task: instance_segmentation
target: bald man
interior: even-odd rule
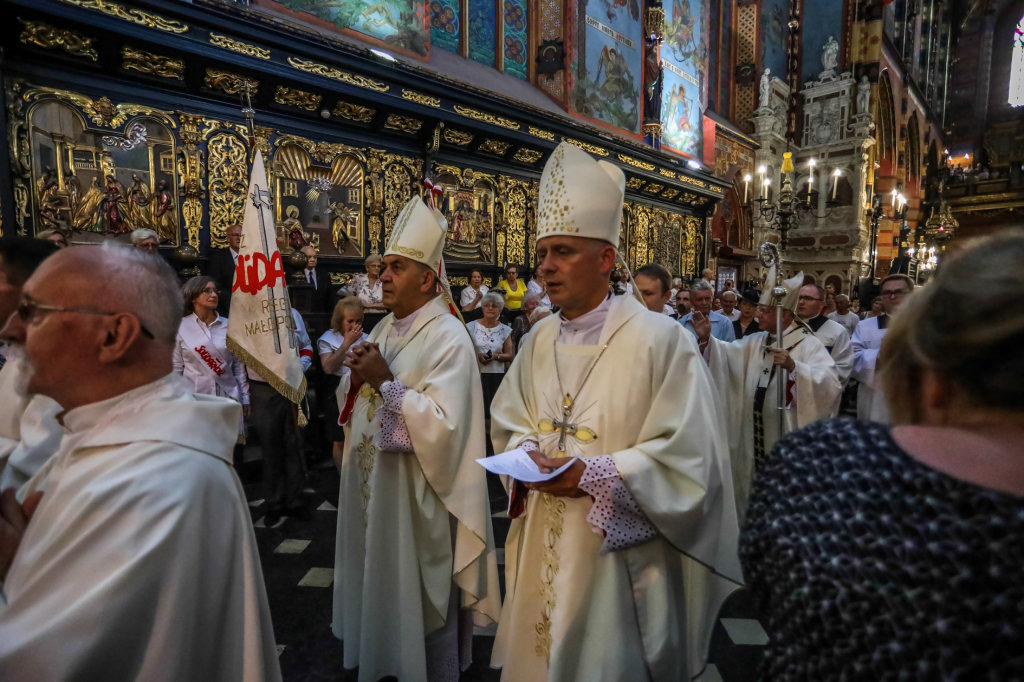
[[[0,332],[0,337],[21,348],[32,368],[26,390],[53,398],[65,409],[57,416],[65,431],[58,450],[16,496],[12,488],[0,494],[0,572],[6,604],[0,611],[0,679],[50,681],[78,679],[263,681],[281,679],[256,544],[242,488],[231,464],[241,406],[227,399],[193,394],[172,371],[172,351],[183,302],[173,271],[162,260],[132,248],[102,247],[63,250],[44,262],[24,285],[20,306]]]
[[[323,267],[318,265],[318,253],[312,246],[306,245],[299,250],[308,257],[307,265],[302,274],[307,284],[313,288],[312,306],[314,312],[326,312],[329,308],[333,310],[330,299],[332,293],[329,273]]]

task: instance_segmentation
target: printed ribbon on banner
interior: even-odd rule
[[[273,217],[271,193],[265,170],[262,152],[257,150],[251,172],[231,300],[231,314],[228,321],[227,346],[231,352],[279,392],[293,402],[300,403],[305,398],[306,381],[299,358],[300,349],[293,319],[282,260],[278,245]]]

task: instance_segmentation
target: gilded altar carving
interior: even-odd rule
[[[49,49],[62,49],[70,55],[87,58],[93,61],[99,60],[97,50],[92,46],[94,40],[74,31],[59,29],[43,22],[24,21],[19,16],[18,20],[25,26],[20,36],[20,41],[24,44],[30,44]]]
[[[402,89],[402,98],[420,104],[436,108],[440,108],[440,99],[410,90]]]
[[[649,171],[655,170],[655,165],[650,163],[644,162],[622,154],[617,154],[618,159],[623,162],[634,167]]]
[[[453,262],[494,263],[496,225],[501,211],[499,200],[501,193],[499,180],[493,175],[446,165],[436,165],[432,176],[436,186],[442,190],[437,206],[447,220],[447,231],[443,253],[446,259]]]
[[[524,163],[531,164],[535,163],[543,156],[542,152],[525,148],[521,148],[512,156],[513,160],[519,161]]]
[[[420,120],[395,114],[390,114],[387,119],[384,126],[385,128],[413,134],[419,131],[423,124]]]
[[[111,128],[118,128],[131,116],[145,115],[159,120],[173,128],[177,125],[172,117],[172,112],[141,105],[126,103],[114,105],[109,98],[103,97],[95,101],[81,94],[47,87],[33,87],[22,94],[22,99],[26,104],[48,98],[59,100],[80,108],[95,125]]]
[[[254,96],[258,93],[259,80],[244,77],[233,73],[207,68],[204,83],[208,89],[217,90],[229,95],[236,95],[245,90],[247,85],[250,96]]]
[[[368,221],[370,249],[371,253],[381,253],[380,244],[382,233],[382,214],[384,199],[384,183],[381,177],[384,166],[384,150],[369,148],[367,152],[367,169],[369,176],[365,188],[365,206],[369,216]]]
[[[411,192],[410,188],[411,178],[407,168],[398,163],[389,163],[385,166],[384,175],[384,240],[386,244],[398,214],[411,197]]]
[[[526,264],[527,220],[527,212],[531,187],[530,182],[509,178],[503,178],[507,184],[507,193],[504,203],[505,207],[506,241],[506,258],[508,262],[518,264]]]
[[[677,179],[688,184],[703,188],[708,188],[708,184],[706,182],[689,177],[685,175],[680,174]]]
[[[697,275],[697,268],[704,245],[702,222],[699,218],[689,216],[682,219],[685,229],[681,234],[682,275]]]
[[[666,190],[661,194],[662,198],[668,199],[672,199],[679,194],[679,190],[673,188]]]
[[[209,37],[210,44],[230,50],[240,54],[265,60],[269,60],[271,56],[270,50],[251,45],[222,35],[211,33]]]
[[[513,130],[519,130],[521,126],[516,122],[502,117],[484,113],[471,108],[460,105],[454,105],[455,112],[465,117],[503,127]]]
[[[645,185],[647,181],[641,178],[633,177],[628,180],[626,184],[627,187],[634,190],[637,190],[641,188]]]
[[[330,273],[331,283],[333,285],[345,285],[352,281],[356,273]]]
[[[461,146],[468,145],[475,137],[471,134],[462,132],[446,128],[443,134],[445,140],[449,143]]]
[[[323,96],[278,85],[276,90],[274,100],[278,104],[292,106],[309,111],[314,111],[319,105]]]
[[[15,180],[14,187],[15,219],[18,230],[17,231],[18,236],[26,236],[25,219],[28,215],[28,207],[29,193],[23,182],[19,178]]]
[[[608,151],[600,147],[573,139],[563,137],[563,141],[573,145],[580,149],[596,155],[604,157],[609,155]]]
[[[650,193],[655,194],[663,190],[665,186],[655,183],[650,183],[644,191]]]
[[[691,203],[698,199],[697,195],[687,192],[680,195],[679,201],[687,203]]]
[[[127,8],[119,4],[102,0],[62,0],[63,2],[80,7],[93,10],[133,23],[147,27],[178,34],[187,32],[190,28],[181,22],[164,18],[135,8]]]
[[[512,145],[508,143],[486,138],[485,142],[480,145],[479,150],[495,154],[501,156],[505,154]]]
[[[530,126],[528,129],[529,134],[545,140],[551,141],[555,140],[554,134],[548,131],[534,127],[535,126]]]
[[[651,218],[651,209],[645,206],[630,203],[630,223],[629,227],[630,239],[628,250],[628,259],[629,267],[634,270],[649,262],[649,242]]]
[[[327,66],[310,61],[289,57],[287,60],[290,66],[301,71],[328,78],[359,87],[380,92],[387,92],[391,87],[386,84],[360,75],[356,75]]]
[[[179,181],[179,196],[183,197],[182,212],[190,246],[198,250],[200,246],[199,233],[201,228],[203,209],[201,200],[206,194],[203,182],[203,154],[198,148],[204,136],[203,127],[206,122],[202,115],[179,112],[179,117],[181,124],[181,139],[184,146],[178,159]]]
[[[126,70],[134,70],[145,74],[149,74],[171,79],[184,80],[185,66],[184,61],[125,46],[122,50],[122,68]]]
[[[673,179],[677,179],[677,174],[673,171],[668,170],[663,168],[659,168],[659,173],[664,176]]]
[[[227,131],[214,134],[209,140],[207,145],[209,175],[210,243],[212,248],[223,248],[227,246],[226,231],[229,226],[242,223],[248,186],[247,144],[237,135]]]
[[[469,286],[468,277],[462,276],[456,276],[454,277],[448,277],[449,284],[452,286]],[[482,283],[490,289],[493,281],[491,277],[484,277]]]
[[[376,112],[374,109],[350,103],[339,101],[331,112],[335,115],[340,116],[348,120],[360,122],[370,122]]]
[[[307,138],[295,135],[281,135],[274,144],[279,147],[288,144],[294,144],[303,148],[316,160],[323,163],[331,163],[339,154],[354,154],[364,161],[365,157],[361,149],[339,143],[315,142]]]

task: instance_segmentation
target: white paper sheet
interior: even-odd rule
[[[528,453],[520,448],[517,448],[502,454],[475,460],[490,472],[501,475],[508,475],[522,482],[544,482],[557,477],[572,465],[579,457],[574,457],[566,461],[564,465],[548,474],[542,473]]]

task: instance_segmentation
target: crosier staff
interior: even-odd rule
[[[776,278],[774,283],[766,283],[766,285],[773,284],[772,294],[776,310],[776,350],[784,350],[783,341],[783,304],[787,291],[783,285],[783,279],[780,254],[777,246],[770,242],[766,242],[760,246],[759,259],[764,267],[769,268],[775,264]],[[785,434],[786,381],[782,377],[785,368],[779,366],[776,378],[779,433],[779,439]]]

